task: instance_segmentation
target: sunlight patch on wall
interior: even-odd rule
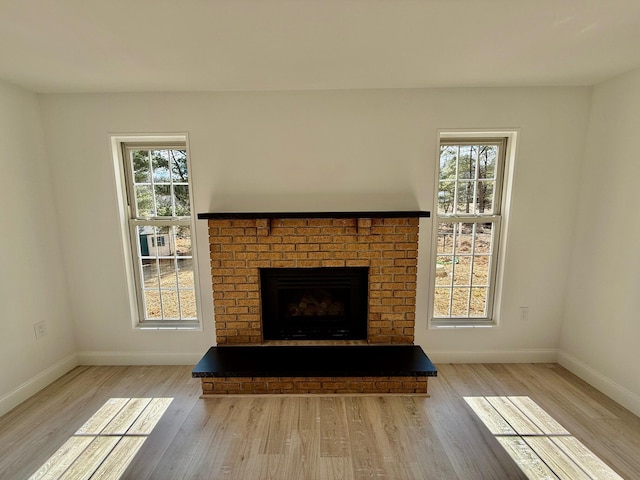
[[[463,397],[467,403],[530,480],[574,480],[587,479],[622,480],[622,478],[565,429],[530,398],[525,396],[489,396],[485,397]]]
[[[118,480],[173,400],[172,398],[111,398],[56,452],[28,480],[63,479],[103,479]]]

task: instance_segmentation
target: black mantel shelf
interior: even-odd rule
[[[421,217],[426,218],[430,217],[430,211],[359,211],[355,212],[220,212],[198,213],[197,218],[203,220],[217,219],[219,220],[242,219],[289,219],[312,218],[335,218],[339,219],[348,218],[410,218]]]

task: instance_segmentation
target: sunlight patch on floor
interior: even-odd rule
[[[87,479],[118,480],[173,400],[172,398],[111,398],[56,452],[28,480],[44,480]]]
[[[485,397],[463,397],[467,403],[530,480],[577,480],[586,479],[621,480],[623,479],[573,436],[531,399],[525,396],[489,396]]]

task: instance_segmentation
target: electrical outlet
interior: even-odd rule
[[[42,321],[35,324],[34,325],[35,336],[37,340],[47,335],[47,329],[46,322]]]
[[[528,321],[529,317],[529,307],[524,306],[519,308],[519,317],[521,321]]]

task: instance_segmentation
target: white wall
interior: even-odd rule
[[[278,210],[433,209],[433,179],[438,129],[520,129],[501,320],[500,328],[447,331],[426,330],[427,287],[431,221],[423,221],[420,256],[417,340],[435,360],[554,360],[557,350],[577,197],[578,177],[587,124],[590,90],[586,88],[468,89],[174,94],[44,95],[42,105],[69,281],[72,311],[81,360],[113,362],[197,359],[214,341],[206,224],[199,220],[197,235],[205,318],[204,332],[133,332],[127,303],[109,134],[189,133],[196,212],[227,210]],[[517,307],[530,306],[530,321],[517,321]]]
[[[0,411],[1,415],[76,365],[73,327],[69,313],[67,292],[51,186],[38,98],[34,95],[0,81],[0,150],[1,194],[0,223],[1,227],[0,246]],[[46,321],[47,335],[36,341],[33,325],[41,321]]]
[[[580,188],[580,207],[577,212],[577,221],[561,342],[560,362],[621,403],[640,415],[640,376],[636,368],[640,363],[640,217],[638,210],[640,203],[640,159],[638,155],[638,128],[640,124],[640,69],[599,85],[594,89],[583,175]]]

